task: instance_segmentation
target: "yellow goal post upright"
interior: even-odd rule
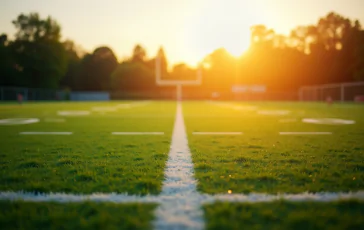
[[[162,79],[161,60],[161,56],[159,52],[155,60],[155,70],[156,84],[159,86],[176,86],[176,100],[181,101],[182,101],[182,86],[197,86],[202,84],[202,68],[200,64],[198,65],[197,72],[197,76],[196,80],[172,80]]]

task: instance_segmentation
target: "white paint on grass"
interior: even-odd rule
[[[117,107],[122,109],[131,108],[131,105],[129,104],[118,104]]]
[[[74,133],[72,132],[21,132],[18,134],[23,135],[71,135]]]
[[[353,192],[326,192],[312,193],[308,192],[293,194],[286,193],[277,195],[261,193],[241,194],[218,194],[214,195],[206,194],[193,194],[193,199],[197,205],[201,206],[205,204],[212,204],[218,201],[245,203],[250,203],[273,202],[278,200],[282,200],[292,202],[330,202],[348,200],[357,200],[364,201],[364,191],[357,191]],[[170,202],[171,196],[167,195],[152,196],[152,195],[143,196],[112,193],[75,194],[57,193],[40,193],[17,191],[19,192],[8,191],[4,192],[0,192],[0,200],[18,201],[39,202],[75,203],[88,201],[97,202],[131,203],[153,203],[162,204],[165,202]],[[185,197],[176,195],[174,198],[180,202],[185,202]]]
[[[194,132],[191,134],[196,135],[241,135],[244,133],[240,132]]]
[[[141,101],[139,102],[135,102],[130,104],[124,103],[126,104],[118,104],[117,107],[123,109],[131,108],[133,107],[144,106],[151,103],[150,101]]]
[[[118,109],[117,107],[113,107],[109,106],[107,107],[92,107],[92,111],[101,112],[114,112],[118,110]]]
[[[204,204],[210,204],[219,201],[231,202],[246,203],[271,202],[282,200],[293,202],[310,202],[308,201],[317,202],[329,202],[345,200],[350,200],[354,199],[359,200],[364,200],[364,191],[358,191],[354,192],[325,192],[313,193],[307,192],[295,194],[289,194],[287,193],[274,195],[272,194],[256,193],[246,194],[248,195],[240,194],[220,194],[208,196],[204,199]]]
[[[260,115],[287,115],[291,113],[291,111],[287,110],[260,110],[256,112]]]
[[[353,120],[348,120],[333,118],[305,118],[301,120],[303,121],[301,122],[307,123],[318,124],[335,125],[344,125],[355,124],[355,121]]]
[[[0,121],[0,125],[20,125],[27,124],[36,123],[40,121],[38,118],[10,118],[8,119],[1,119]]]
[[[97,193],[88,195],[80,195],[60,193],[41,194],[37,193],[17,192],[0,192],[0,200],[17,200],[41,202],[80,202],[91,201],[98,202],[131,203],[156,203],[160,204],[156,210],[156,219],[153,223],[155,229],[203,229],[205,225],[203,216],[202,205],[213,203],[217,201],[238,202],[246,202],[250,203],[259,202],[270,202],[278,200],[285,200],[295,202],[315,201],[320,202],[328,202],[351,199],[364,200],[364,191],[353,192],[349,193],[320,193],[282,194],[275,195],[265,194],[234,194],[233,190],[231,194],[219,194],[215,195],[203,194],[198,193],[196,189],[197,182],[194,178],[194,169],[189,148],[182,112],[182,104],[178,102],[171,147],[165,171],[165,180],[164,180],[161,194],[157,196],[139,196],[124,194],[118,194],[114,193],[108,194]]]
[[[72,111],[58,111],[57,114],[61,116],[85,116],[90,115],[91,112],[90,111],[78,110],[72,110],[74,111],[70,110]]]
[[[156,210],[156,219],[153,223],[155,229],[204,229],[204,224],[203,213],[200,202],[200,196],[196,189],[197,182],[194,178],[194,171],[185,128],[181,102],[177,102],[177,108],[171,146],[165,172],[165,179],[163,183],[162,191],[160,196],[163,200]]]
[[[332,135],[332,132],[279,132],[280,135]]]
[[[164,132],[112,132],[112,135],[164,135]]]

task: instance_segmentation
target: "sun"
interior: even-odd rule
[[[244,1],[232,0],[227,3],[224,1],[209,1],[205,0],[206,5],[202,5],[200,9],[187,17],[183,28],[181,28],[180,33],[184,46],[189,48],[184,53],[189,54],[188,60],[190,60],[197,55],[200,59],[203,55],[207,55],[217,49],[223,47],[232,55],[239,58],[242,55],[249,49],[250,45],[251,32],[250,30],[251,26],[262,23],[265,16],[256,12],[257,7],[252,3],[248,3]]]
[[[250,37],[249,33],[240,33],[239,35],[233,38],[230,38],[225,41],[223,46],[231,55],[235,57],[239,57],[243,54],[249,49],[250,43]]]

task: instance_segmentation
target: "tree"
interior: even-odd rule
[[[16,68],[16,64],[13,57],[10,47],[8,45],[9,42],[6,34],[5,34],[0,35],[0,85],[5,86],[12,86],[17,84],[18,78],[18,72]]]
[[[160,47],[158,51],[158,55],[160,59],[161,73],[163,78],[164,77],[168,77],[168,68],[167,70],[168,64],[167,60],[163,47]]]
[[[103,46],[103,47],[96,48],[92,54],[85,55],[81,63],[80,74],[77,81],[78,89],[90,91],[96,91],[107,90],[111,89],[111,75],[117,67],[118,63],[116,57],[111,49],[108,47]]]
[[[28,15],[21,14],[13,23],[17,29],[15,41],[11,42],[10,45],[11,52],[13,53],[17,68],[20,71],[21,79],[19,79],[18,85],[29,87],[46,88],[57,88],[60,80],[63,77],[67,70],[67,58],[64,46],[63,46],[59,40],[61,36],[60,31],[60,27],[57,22],[50,17],[42,20],[37,13],[31,13]]]
[[[73,89],[77,89],[78,85],[77,84],[78,77],[81,64],[81,59],[84,52],[82,51],[77,47],[76,46],[74,42],[70,40],[67,40],[63,42],[63,46],[65,47],[67,58],[67,71],[65,75],[60,82],[61,86],[66,87]]]
[[[120,64],[114,72],[111,77],[112,81],[112,85],[113,89],[118,90],[126,91],[143,90],[147,90],[155,88],[155,80],[153,71],[145,65],[141,63],[128,61]]]
[[[41,19],[38,13],[31,13],[28,15],[20,14],[16,20],[12,21],[17,30],[16,36],[16,40],[27,41],[33,42],[41,40],[48,40],[59,41],[61,37],[61,28],[59,24],[49,16],[45,19]]]
[[[146,52],[144,48],[140,45],[139,44],[135,46],[133,50],[132,61],[133,62],[144,62],[146,57]]]

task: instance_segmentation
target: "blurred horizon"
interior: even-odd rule
[[[280,34],[288,36],[292,30],[298,26],[316,24],[321,17],[332,11],[353,20],[358,20],[364,24],[364,15],[362,11],[364,7],[364,1],[358,0],[349,0],[319,1],[309,0],[297,2],[286,0],[268,1],[261,0],[253,1],[240,1],[236,0],[224,1],[190,0],[178,1],[156,0],[152,2],[146,0],[124,1],[105,0],[101,1],[92,0],[85,3],[69,1],[52,1],[32,0],[16,1],[4,0],[0,12],[0,25],[2,29],[1,33],[6,34],[13,39],[16,29],[11,22],[21,13],[38,12],[41,17],[50,16],[61,25],[62,33],[62,39],[70,39],[87,52],[91,52],[97,47],[106,46],[111,48],[120,62],[126,59],[137,43],[141,44],[145,49],[149,58],[154,57],[161,46],[165,49],[170,66],[183,62],[193,67],[206,56],[219,48],[224,48],[231,54],[236,57],[244,53],[250,45],[251,26],[262,24]]]

